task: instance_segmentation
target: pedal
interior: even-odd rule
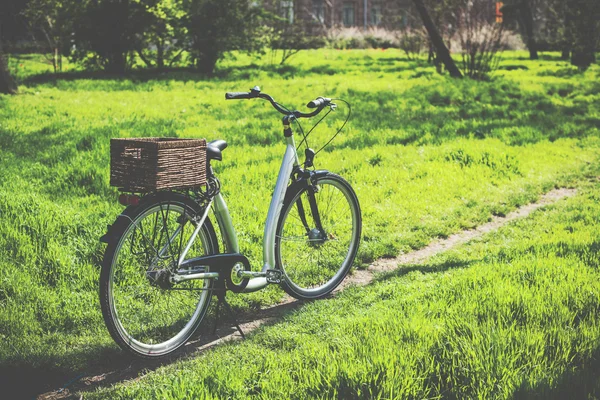
[[[280,284],[283,279],[283,275],[281,271],[277,269],[267,269],[266,272],[266,279],[268,283],[275,284]]]

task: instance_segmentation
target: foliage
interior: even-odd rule
[[[191,39],[191,51],[194,62],[199,71],[208,74],[213,74],[217,62],[223,56],[226,51],[237,50],[256,51],[262,49],[264,44],[261,21],[262,11],[259,7],[251,6],[249,1],[227,0],[191,0],[189,8],[190,22],[189,30]]]
[[[52,372],[60,377],[59,386],[84,372],[98,370],[123,357],[104,328],[97,297],[98,266],[105,246],[97,240],[123,209],[117,202],[118,191],[109,186],[109,140],[113,137],[166,136],[224,138],[229,144],[221,162],[214,164],[237,231],[242,252],[248,255],[255,269],[261,264],[264,223],[283,149],[280,117],[261,101],[225,102],[222,93],[258,85],[285,105],[300,109],[317,95],[344,98],[353,104],[353,116],[347,129],[314,159],[316,166],[342,174],[356,189],[363,213],[364,234],[358,264],[422,247],[431,241],[486,222],[494,215],[503,215],[556,186],[579,185],[596,177],[600,144],[597,118],[600,108],[600,69],[595,64],[582,74],[552,53],[550,61],[527,62],[525,53],[505,53],[490,81],[455,80],[439,75],[425,61],[408,61],[400,50],[345,51],[324,49],[300,52],[291,65],[275,66],[241,52],[223,59],[211,79],[189,71],[172,71],[159,74],[136,71],[124,78],[78,71],[52,74],[49,65],[38,62],[39,56],[11,57],[10,67],[21,83],[19,96],[0,96],[0,340],[0,379],[36,376],[16,397],[32,397]],[[352,348],[365,354],[363,360],[342,352],[360,368],[369,368],[371,349],[387,349],[393,371],[400,371],[405,354],[427,354],[427,342],[421,342],[423,353],[401,350],[412,338],[397,330],[407,326],[400,305],[407,300],[434,307],[438,300],[444,317],[447,296],[483,299],[495,288],[507,287],[534,263],[517,257],[509,276],[491,274],[494,284],[479,292],[476,277],[486,276],[490,269],[500,273],[507,263],[494,262],[492,250],[474,254],[472,275],[456,282],[471,288],[455,291],[443,274],[415,286],[396,280],[373,291],[362,289],[347,293],[348,303],[319,302],[302,309],[310,324],[295,319],[274,343],[271,334],[254,339],[278,351],[250,353],[230,348],[199,358],[222,386],[204,377],[204,367],[194,368],[198,375],[193,382],[170,372],[158,388],[196,391],[217,386],[234,392],[259,380],[263,354],[272,366],[272,354],[303,367],[302,377],[317,379],[316,366],[331,365],[334,379],[356,389],[357,375],[337,375],[346,365],[329,350]],[[430,319],[440,310],[432,307],[413,317],[428,324],[414,326],[435,330],[429,323],[439,323],[450,333],[438,337],[435,363],[444,371],[459,371],[448,364],[463,356],[466,335],[458,335],[450,318]],[[273,285],[263,292],[227,297],[238,312],[251,315],[253,309],[280,301],[283,293]],[[344,117],[343,104],[309,136],[309,145],[315,149],[326,142]],[[569,304],[584,304],[586,292],[573,290],[581,282],[553,267],[557,286]],[[483,319],[528,307],[542,314],[558,308],[555,302],[539,308],[536,301],[498,306],[501,314],[492,313],[494,302],[484,304]],[[560,343],[593,343],[587,331],[575,330]],[[557,379],[563,366],[555,353],[547,355],[551,379]],[[521,232],[547,237],[552,228],[537,221]],[[598,236],[583,225],[590,217],[582,216],[578,225],[567,224],[584,239]],[[533,385],[541,380],[539,370],[523,368],[519,376]],[[555,332],[565,327],[562,315],[555,323],[534,326],[542,332]],[[459,378],[461,394],[485,389],[484,373],[474,389]],[[356,329],[360,309],[371,310],[375,316]],[[312,347],[328,363],[307,365]],[[526,348],[513,341],[515,353],[538,350],[539,341]],[[294,337],[308,339],[301,352],[293,354]],[[417,387],[421,380],[400,372],[408,387]],[[119,393],[140,390],[138,397],[150,397],[143,387],[119,388]],[[375,369],[371,377],[381,376],[383,389],[394,385]],[[390,308],[379,327],[377,310]],[[575,347],[577,356],[586,361],[586,347]],[[453,303],[462,312],[473,302]],[[328,320],[345,327],[337,334]],[[350,342],[355,336],[373,348]],[[582,274],[588,285],[599,280]],[[517,382],[506,377],[507,391]],[[505,364],[468,364],[488,368]],[[569,262],[569,271],[583,266]],[[507,247],[501,234],[498,247]],[[600,226],[592,219],[588,227]],[[457,342],[443,341],[454,336]],[[228,377],[241,377],[241,383]]]
[[[530,53],[530,59],[538,59],[538,26],[539,23],[535,17],[542,13],[541,3],[536,0],[514,0],[506,3],[501,9],[503,16],[503,23],[504,27],[517,25],[524,42],[525,42]]]
[[[16,83],[10,73],[3,49],[1,35],[0,37],[0,93],[7,94],[15,94],[17,91],[17,87]]]
[[[131,55],[138,46],[139,37],[149,24],[151,16],[147,11],[143,2],[134,0],[85,0],[79,1],[71,0],[71,5],[67,10],[69,16],[73,18],[73,32],[74,50],[71,54],[75,60],[81,61],[90,68],[101,68],[108,73],[123,73],[130,67],[132,62]]]
[[[160,0],[156,1],[140,0],[132,0],[136,3],[144,7],[148,15],[147,24],[139,35],[139,39],[136,43],[136,52],[148,67],[155,67],[162,69],[166,66],[172,66],[186,49],[186,45],[188,41],[188,34],[189,24],[184,0]]]
[[[486,0],[451,0],[453,13],[450,21],[456,28],[456,35],[459,41],[462,60],[462,71],[464,75],[478,79],[486,77],[496,68],[498,60],[497,53],[504,49],[504,25],[496,23],[490,16],[490,3]]]
[[[68,19],[68,13],[64,10],[68,3],[51,0],[29,0],[26,5],[22,15],[26,16],[33,41],[37,44],[39,51],[45,54],[47,60],[52,66],[55,73],[62,70],[62,57],[63,53],[68,52],[68,42],[72,25]]]
[[[418,57],[421,53],[427,46],[427,40],[426,33],[421,30],[417,30],[405,29],[399,36],[399,42],[398,47],[404,51],[408,59],[412,60]]]
[[[571,56],[572,63],[584,70],[594,61],[594,54],[600,43],[600,11],[593,0],[550,0],[542,2],[535,0],[516,0],[507,4],[503,9],[507,22],[514,23],[515,19],[519,20],[519,26],[524,37],[529,40],[536,36],[534,40],[539,45],[541,50],[562,50],[564,60]]]

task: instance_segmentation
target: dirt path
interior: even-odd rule
[[[203,339],[187,344],[183,350],[178,351],[176,355],[160,361],[150,361],[133,360],[124,356],[109,368],[105,366],[103,370],[89,371],[73,378],[62,385],[58,383],[53,386],[58,389],[39,395],[37,399],[54,399],[79,398],[78,392],[83,392],[93,390],[99,387],[105,387],[122,381],[138,379],[146,373],[178,360],[194,356],[225,341],[240,339],[240,334],[230,326],[221,326],[214,335],[205,335]],[[538,202],[526,205],[510,213],[504,217],[493,217],[491,221],[474,229],[462,231],[445,239],[435,240],[425,247],[419,250],[400,255],[396,258],[380,259],[376,261],[364,270],[357,270],[338,287],[335,293],[351,285],[365,285],[370,283],[378,273],[394,270],[403,265],[413,265],[422,263],[430,257],[481,236],[502,226],[514,220],[525,217],[541,207],[552,204],[564,198],[571,197],[577,193],[576,189],[555,189],[541,196]],[[240,319],[240,326],[244,332],[248,334],[262,325],[274,323],[287,313],[301,306],[303,302],[295,300],[290,297],[285,297],[279,304],[259,311]]]

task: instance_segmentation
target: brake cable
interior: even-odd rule
[[[333,141],[346,125],[350,118],[352,110],[350,104],[346,101],[342,99],[333,99],[330,101],[341,101],[345,103],[348,107],[348,113],[346,119],[342,125],[337,131],[329,140],[326,144],[322,146],[319,150],[315,152],[315,156],[317,154]],[[324,116],[326,116],[333,110],[331,110]]]
[[[292,118],[296,122],[303,137],[303,138],[300,142],[296,147],[298,150],[304,143],[308,149],[309,148],[308,137],[317,126],[335,109],[331,105],[329,111],[315,123],[306,134],[298,118]],[[341,126],[331,138],[318,150],[314,154],[315,156],[331,143],[343,129],[346,125],[350,118],[352,110],[350,104],[346,101],[340,98],[335,98],[330,101],[340,101],[344,103],[348,106],[348,113],[345,120]],[[273,101],[277,105],[290,114],[294,114],[288,108],[277,102]]]

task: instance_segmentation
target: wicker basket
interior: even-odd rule
[[[201,186],[206,183],[206,139],[141,138],[126,139],[122,138],[113,138],[110,143],[111,165],[110,185],[132,192],[147,192],[165,189],[181,189]]]

